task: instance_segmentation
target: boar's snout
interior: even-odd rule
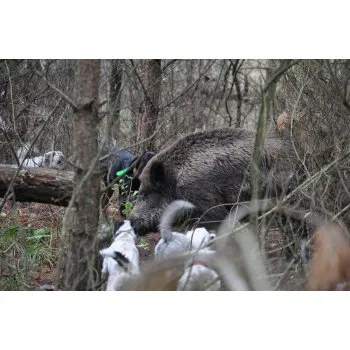
[[[136,235],[141,236],[142,236],[148,233],[147,229],[146,231],[144,220],[139,218],[129,217],[130,223],[135,232]]]

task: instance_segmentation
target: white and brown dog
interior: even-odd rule
[[[102,276],[108,275],[108,278],[106,290],[111,291],[121,290],[125,283],[135,276],[139,274],[139,252],[135,243],[136,236],[133,229],[130,224],[130,221],[124,219],[124,222],[115,234],[115,238],[112,244],[107,248],[100,250],[100,253],[103,258]]]

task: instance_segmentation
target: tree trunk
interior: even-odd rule
[[[74,191],[63,221],[63,236],[61,250],[58,288],[65,290],[92,290],[96,289],[99,274],[96,268],[96,262],[98,258],[98,247],[96,234],[98,226],[99,216],[100,179],[98,169],[94,164],[98,151],[98,118],[97,107],[100,65],[100,60],[78,60],[76,64],[75,77],[75,102],[77,107],[74,111],[73,122],[73,148],[76,167],[74,177]]]
[[[13,189],[13,200],[21,202],[35,202],[48,204],[52,204],[60,206],[67,206],[71,197],[73,189],[73,172],[52,170],[54,169],[38,168],[22,169],[19,173],[12,185],[11,184],[11,180],[17,171],[18,167],[14,165],[8,165],[0,164],[0,197],[4,197],[10,184]]]
[[[110,78],[112,70],[111,60],[102,59],[100,69],[99,94],[99,117],[101,121],[99,131],[99,138],[101,142],[106,137],[106,145],[110,145],[110,139],[111,133],[109,125],[110,107],[110,101],[111,87],[110,83],[111,79]]]
[[[110,116],[113,120],[114,124],[113,125],[112,140],[117,139],[113,136],[115,135],[119,136],[121,130],[120,115],[121,97],[122,77],[121,60],[114,60],[112,63],[112,72],[110,78],[110,85],[111,89],[110,98]]]
[[[137,125],[137,142],[141,141],[149,137],[154,133],[157,123],[159,107],[159,103],[161,83],[161,60],[157,59],[158,60],[146,60],[144,74],[140,77],[144,90],[144,101]],[[154,138],[142,144],[139,149],[140,153],[145,150],[154,150],[155,139]]]

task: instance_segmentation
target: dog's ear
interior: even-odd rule
[[[109,247],[101,250],[100,251],[100,255],[103,257],[110,257],[114,259],[118,264],[121,267],[126,270],[128,270],[130,262],[130,260],[121,253],[116,251]]]
[[[150,170],[150,180],[152,185],[157,186],[161,185],[165,183],[165,171],[163,162],[159,161],[156,161],[152,163]]]
[[[126,270],[128,270],[130,262],[131,261],[122,254],[122,253],[115,251],[114,250],[114,254],[113,258],[115,259],[119,266]]]

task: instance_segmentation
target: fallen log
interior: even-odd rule
[[[46,168],[23,168],[19,171],[18,175],[13,183],[12,190],[13,194],[12,199],[21,202],[34,202],[57,205],[58,206],[68,206],[73,190],[73,182],[74,172],[50,169]],[[17,165],[0,164],[0,198],[4,197],[11,183],[11,180],[16,173],[18,169]]]

